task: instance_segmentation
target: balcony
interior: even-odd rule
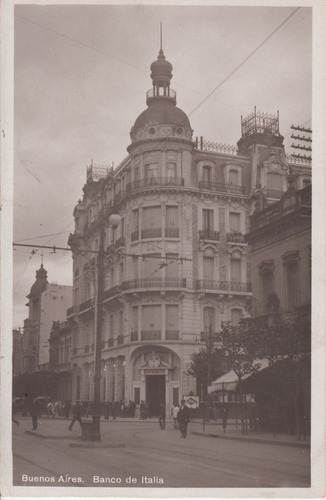
[[[139,189],[155,187],[184,187],[184,179],[176,177],[152,177],[150,178],[145,178],[133,181],[127,184],[126,189],[126,193]]]
[[[200,189],[204,189],[216,192],[235,194],[245,194],[245,187],[231,184],[226,184],[213,182],[205,181],[199,181],[198,185]]]
[[[109,338],[107,344],[108,342],[108,347],[113,347],[114,343],[114,339],[113,338]]]
[[[139,230],[137,230],[132,232],[131,233],[131,242],[139,240]]]
[[[119,284],[118,284],[114,286],[105,291],[104,290],[103,296],[103,300],[106,300],[114,296],[119,294],[121,290],[121,288]]]
[[[158,98],[167,99],[171,100],[175,105],[176,101],[176,92],[172,89],[168,87],[169,88],[163,89],[161,87],[158,94],[156,90],[152,89],[154,88],[149,89],[146,93],[146,103],[148,104],[149,101],[153,98]]]
[[[179,340],[179,330],[166,330],[166,340]]]
[[[165,237],[170,238],[179,238],[179,228],[173,227],[166,227],[165,230]]]
[[[251,283],[249,282],[220,281],[212,280],[198,280],[196,285],[197,289],[204,290],[213,290],[217,292],[219,291],[232,292],[236,291],[239,292],[251,292]]]
[[[227,233],[226,238],[227,242],[238,243],[246,243],[244,235],[240,232],[236,231],[232,231],[234,232]]]
[[[130,339],[133,343],[133,341],[138,341],[138,332],[136,331],[132,331],[130,334]]]
[[[162,228],[153,228],[149,229],[142,229],[141,232],[141,239],[157,238],[161,238],[162,236]]]
[[[93,298],[92,298],[90,299],[89,299],[85,302],[81,304],[80,304],[79,308],[79,312],[82,312],[88,310],[86,309],[91,309],[93,306]]]
[[[144,330],[146,331],[141,331],[141,340],[144,341],[156,340],[155,341],[161,340],[161,330]]]
[[[151,277],[153,278],[136,279],[123,282],[121,288],[122,291],[137,289],[141,288],[145,289],[160,288],[186,288],[186,278],[168,277],[164,278],[156,277]]]
[[[71,370],[71,364],[69,363],[62,363],[58,365],[54,368],[55,373],[56,372],[67,372]]]
[[[219,241],[220,239],[220,234],[218,231],[214,231],[209,229],[204,229],[199,231],[199,239],[202,240]]]

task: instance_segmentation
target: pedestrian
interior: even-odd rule
[[[142,400],[140,404],[140,418],[141,420],[145,419],[145,402]]]
[[[187,435],[187,426],[189,421],[190,415],[189,409],[184,399],[181,402],[180,408],[177,415],[177,420],[179,424],[179,427],[181,434],[180,438],[184,438],[185,439]]]
[[[69,427],[69,430],[72,430],[73,424],[77,421],[79,422],[81,427],[82,427],[81,415],[82,409],[81,405],[79,400],[77,400],[75,405],[73,408],[73,418],[71,423]]]
[[[165,422],[166,414],[165,405],[162,403],[161,402],[159,409],[159,424],[161,429],[164,430],[165,428]]]
[[[171,412],[171,416],[173,417],[174,425],[174,429],[177,430],[179,429],[177,418],[177,417],[179,410],[179,406],[178,404],[173,406]]]
[[[65,413],[65,418],[68,419],[69,419],[70,415],[70,410],[71,406],[70,401],[66,401],[65,408],[64,407]]]
[[[32,426],[33,424],[32,430],[37,430],[38,424],[38,418],[40,411],[40,407],[38,401],[39,400],[34,399],[33,403],[31,405],[30,411],[32,418]]]
[[[227,425],[228,413],[228,411],[226,407],[224,406],[222,409],[222,420],[223,432],[225,433]]]

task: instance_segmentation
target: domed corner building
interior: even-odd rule
[[[79,399],[92,401],[94,392],[94,370],[96,318],[96,255],[81,249],[98,250],[102,239],[106,252],[103,273],[101,368],[101,401],[147,402],[152,415],[157,414],[160,402],[165,403],[167,411],[184,396],[192,392],[202,398],[202,387],[196,387],[196,380],[187,374],[187,366],[193,353],[198,352],[210,336],[219,331],[223,320],[236,324],[251,312],[251,292],[248,247],[244,237],[249,228],[249,216],[253,209],[253,197],[258,182],[264,190],[266,203],[276,201],[287,188],[286,179],[288,167],[278,126],[278,117],[255,113],[256,120],[242,120],[242,136],[238,144],[239,148],[200,140],[193,141],[193,133],[187,114],[176,106],[176,93],[171,89],[172,67],[161,49],[157,59],[151,66],[152,87],[146,94],[147,108],[138,116],[130,133],[131,143],[128,147],[128,157],[115,169],[92,165],[88,168],[83,198],[74,209],[75,230],[68,240],[73,250],[74,304],[67,319],[73,319],[71,360],[73,400]],[[121,216],[118,227],[109,224],[112,213]],[[273,182],[273,189],[267,192],[268,182]],[[255,122],[255,130],[249,127]]]

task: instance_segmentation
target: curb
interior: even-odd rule
[[[206,433],[195,431],[192,434],[200,436],[216,438],[234,440],[250,442],[266,444],[271,444],[281,446],[287,446],[305,448],[310,448],[310,443],[296,442],[265,439],[247,437],[239,436],[231,436]]]
[[[32,430],[25,430],[25,433],[43,439],[80,439],[80,437],[78,436],[60,435],[49,435],[41,434]]]
[[[126,444],[122,443],[115,443],[105,444],[97,442],[75,442],[73,443],[69,443],[69,447],[88,448],[124,448]]]

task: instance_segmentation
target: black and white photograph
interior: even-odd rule
[[[11,101],[12,123],[4,118],[1,128],[2,166],[2,247],[5,251],[1,281],[4,360],[2,378],[4,409],[1,420],[4,460],[1,476],[4,498],[71,497],[308,497],[325,495],[325,364],[324,282],[325,278],[325,176],[319,116],[325,99],[317,99],[326,59],[317,37],[326,6],[319,2],[230,4],[194,2],[166,3],[9,3],[2,9],[11,21],[1,35],[13,52],[5,69],[12,77],[11,92],[1,99]]]

